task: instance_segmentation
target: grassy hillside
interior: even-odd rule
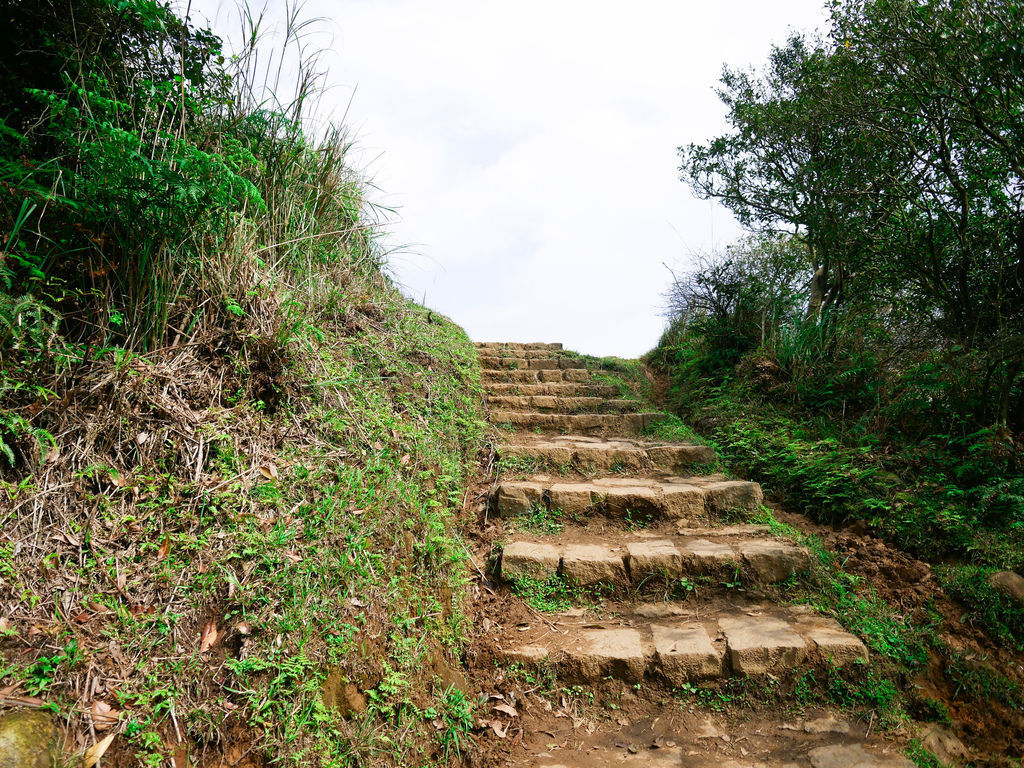
[[[346,160],[350,143],[341,128],[309,129],[315,70],[303,69],[291,101],[259,96],[254,50],[228,58],[215,37],[147,1],[82,0],[72,22],[45,3],[19,3],[6,31],[26,55],[5,65],[0,86],[0,190],[5,248],[0,261],[0,713],[21,707],[49,709],[68,734],[71,753],[107,742],[103,765],[159,765],[187,756],[201,764],[412,765],[464,749],[471,705],[457,667],[466,628],[462,602],[465,562],[458,520],[481,436],[479,375],[473,348],[459,327],[403,298],[387,277],[363,183]]]

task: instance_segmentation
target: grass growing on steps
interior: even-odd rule
[[[901,452],[888,449],[869,434],[848,433],[836,437],[829,428],[759,401],[737,383],[687,401],[681,412],[703,432],[724,466],[739,475],[759,480],[768,492],[794,510],[828,523],[862,519],[903,550],[925,559],[961,560],[938,568],[936,574],[949,593],[962,601],[971,617],[1009,647],[1024,650],[1024,614],[988,584],[987,577],[997,569],[1024,569],[1024,549],[1016,545],[1021,530],[1019,476],[1002,475],[990,465],[985,435],[978,436],[966,462],[938,442]],[[985,481],[972,488],[966,478],[987,476]]]
[[[1024,694],[1019,685],[1002,674],[983,658],[968,657],[945,642],[941,636],[942,618],[935,606],[926,606],[924,611],[905,611],[884,599],[859,577],[844,570],[836,555],[816,536],[806,534],[780,521],[766,509],[752,521],[770,526],[774,534],[788,538],[810,549],[813,557],[812,570],[804,577],[793,577],[783,595],[794,602],[808,605],[837,619],[845,628],[861,637],[871,651],[874,661],[864,675],[844,682],[818,680],[813,672],[806,685],[804,697],[807,701],[824,700],[856,709],[870,709],[884,726],[895,726],[907,719],[909,712],[919,719],[941,722],[950,720],[944,704],[918,691],[917,680],[924,679],[933,684],[939,683],[935,661],[941,662],[942,674],[954,692],[953,696],[975,707],[999,705],[1010,710],[1019,709],[1024,702]]]

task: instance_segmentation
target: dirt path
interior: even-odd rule
[[[492,731],[485,763],[543,768],[623,766],[811,766],[815,768],[909,768],[902,740],[880,736],[875,723],[852,720],[841,712],[800,702],[800,680],[809,672],[841,679],[863,677],[872,665],[866,645],[831,618],[778,599],[775,585],[810,567],[811,552],[746,520],[764,500],[759,485],[700,472],[715,457],[705,446],[659,443],[639,438],[661,414],[641,412],[556,344],[478,345],[492,419],[505,437],[496,448],[499,472],[485,513],[477,559],[489,561],[493,579],[477,586],[477,620],[481,633],[471,661],[492,692],[485,724]]]

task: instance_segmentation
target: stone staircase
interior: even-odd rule
[[[513,765],[564,768],[572,766],[810,766],[814,768],[906,768],[912,764],[882,741],[848,725],[814,732],[775,723],[740,733],[719,732],[711,712],[681,712],[671,692],[735,679],[776,680],[813,667],[843,668],[868,662],[867,647],[835,621],[808,608],[774,603],[771,587],[811,568],[811,554],[803,547],[773,535],[769,527],[743,521],[762,506],[760,485],[705,472],[716,456],[710,447],[645,439],[644,434],[664,416],[643,410],[558,344],[477,344],[491,421],[502,433],[495,446],[499,470],[488,513],[504,531],[492,558],[494,579],[517,596],[556,585],[584,605],[548,613],[494,639],[493,654],[498,665],[543,669],[574,686],[654,686],[666,692],[663,712],[630,711],[592,728],[557,732],[545,726],[525,735],[513,756]],[[747,745],[733,752],[721,748],[735,738]],[[710,728],[721,736],[712,740],[699,735]],[[637,736],[642,721],[654,736]]]

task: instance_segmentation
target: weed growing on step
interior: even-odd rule
[[[535,504],[530,507],[529,512],[516,516],[512,521],[515,529],[541,534],[555,535],[561,533],[564,528],[563,515],[562,510]]]
[[[646,436],[659,441],[700,445],[706,445],[707,441],[702,438],[688,425],[675,415],[667,414],[664,418],[651,424],[645,431]]]
[[[512,590],[521,597],[532,607],[541,612],[556,612],[569,610],[582,596],[582,590],[576,586],[556,575],[545,578],[526,576],[518,576],[510,582]]]
[[[540,471],[543,463],[540,459],[534,456],[526,455],[508,455],[500,458],[495,465],[495,471],[498,476],[519,475],[527,475],[534,474]]]
[[[547,663],[543,663],[539,665],[526,665],[521,662],[513,662],[504,669],[507,678],[526,689],[543,695],[553,693],[557,688],[558,679],[557,672],[553,666]]]

